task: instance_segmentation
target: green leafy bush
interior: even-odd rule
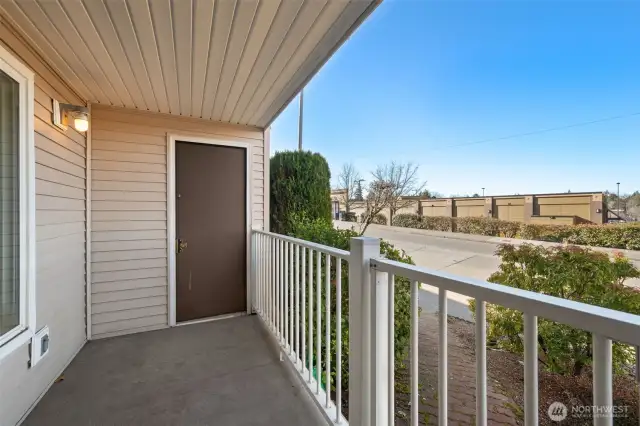
[[[423,216],[421,222],[420,230],[421,229],[440,231],[452,231],[454,226],[454,219],[449,217],[445,217],[437,216],[433,217],[429,216]]]
[[[640,293],[637,289],[623,285],[626,279],[640,277],[640,272],[629,260],[620,254],[615,255],[612,259],[605,253],[574,246],[566,246],[546,248],[538,245],[524,244],[518,247],[502,244],[495,253],[501,257],[500,270],[491,275],[488,281],[521,289],[640,315]],[[592,338],[591,333],[539,317],[538,322],[538,339],[541,362],[549,370],[557,373],[579,375],[592,361]],[[521,312],[491,304],[487,306],[486,315],[488,326],[487,337],[490,342],[500,348],[519,353],[523,353],[523,316]],[[613,363],[615,371],[621,371],[623,366],[628,365],[634,360],[634,351],[626,344],[613,342]],[[475,313],[475,301],[470,301],[470,309]]]
[[[357,222],[357,217],[355,213],[353,212],[345,212],[344,216],[344,220],[350,222]]]
[[[562,242],[566,240],[571,233],[569,225],[555,225],[533,224],[528,224],[522,223],[519,235],[521,239],[555,242]]]
[[[561,225],[533,224],[482,217],[458,217],[460,218],[420,216],[412,214],[401,214],[393,218],[393,226],[405,227],[428,230],[449,231],[471,234],[543,241],[612,248],[635,250],[640,250],[640,224],[635,223],[604,225],[585,224],[577,225]]]
[[[359,235],[351,230],[335,229],[330,221],[318,219],[314,220],[309,220],[298,214],[293,221],[290,236],[345,250],[350,250],[350,239]],[[395,284],[395,360],[398,365],[405,359],[410,337],[410,281],[404,278],[396,277]],[[342,390],[348,389],[349,325],[348,319],[349,309],[348,274],[348,262],[342,262],[341,298],[342,314]],[[330,349],[332,356],[332,383],[335,384],[335,360],[336,338],[335,322],[336,314],[336,291],[331,291],[331,339]],[[403,251],[397,249],[389,243],[381,240],[381,254],[387,258],[409,264],[414,264],[411,258]],[[326,299],[325,282],[325,259],[322,255],[321,264],[321,298],[323,307]],[[331,285],[335,289],[336,277],[336,261],[332,259],[330,273]],[[325,349],[325,339],[321,339],[322,366],[323,372],[325,367],[324,353]],[[323,333],[326,322],[324,311],[322,311],[322,327]],[[317,289],[318,284],[314,283],[314,295]],[[307,313],[309,312],[307,299]],[[317,258],[314,257],[314,265]]]
[[[278,233],[287,234],[291,228],[294,214],[303,214],[310,220],[316,219],[331,220],[330,173],[327,161],[319,154],[308,151],[286,151],[277,153],[270,159],[270,196],[271,230]]]
[[[419,228],[421,217],[416,214],[408,214],[401,214],[395,215],[392,219],[392,226],[404,227],[415,228]]]
[[[522,225],[520,222],[509,221],[503,220],[498,220],[498,227],[500,236],[508,238],[515,238],[517,237]]]
[[[376,215],[375,215],[372,221],[373,224],[386,225],[387,225],[387,218],[384,214],[380,213]]]
[[[460,217],[455,219],[455,228],[456,232],[490,236],[499,236],[500,227],[499,226],[499,220],[491,218],[477,217]]]

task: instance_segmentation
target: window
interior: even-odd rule
[[[33,126],[33,73],[18,61],[6,50],[0,46],[0,358],[29,339],[35,330],[35,265],[34,228],[35,208]]]

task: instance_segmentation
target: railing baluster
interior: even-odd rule
[[[302,311],[301,318],[302,325],[301,326],[301,371],[303,374],[306,362],[306,305],[306,285],[305,281],[306,279],[305,275],[306,271],[306,248],[302,246],[301,260],[300,260],[302,269],[301,274],[301,307]]]
[[[271,282],[271,294],[270,313],[272,329],[276,332],[276,306],[277,300],[276,295],[277,271],[276,248],[276,240],[273,238],[271,238],[271,251],[270,256],[272,281]]]
[[[259,316],[263,316],[263,302],[262,293],[264,282],[264,251],[263,249],[264,239],[262,234],[258,234],[259,240],[258,238],[259,243],[257,247],[258,249],[258,257],[259,261],[258,266],[259,277],[256,298],[257,296],[257,308]]]
[[[388,375],[388,380],[389,390],[388,388],[389,403],[388,411],[389,417],[388,424],[392,426],[395,422],[395,391],[394,387],[395,381],[395,300],[395,276],[389,272],[388,277],[388,358],[389,362]]]
[[[265,240],[264,235],[260,234],[260,238],[259,250],[260,268],[260,275],[258,295],[257,295],[259,299],[258,304],[259,308],[259,312],[262,317],[264,317],[264,299],[263,295],[265,278],[264,280],[265,264],[266,264],[264,255],[265,251],[264,248]]]
[[[411,326],[410,330],[411,338],[410,348],[411,352],[411,373],[410,377],[411,385],[411,426],[418,426],[419,422],[419,413],[418,408],[419,398],[418,394],[419,388],[418,370],[419,372],[418,357],[419,345],[418,336],[418,295],[419,283],[415,281],[411,283]]]
[[[336,256],[336,377],[335,381],[336,393],[336,423],[340,424],[342,415],[341,410],[341,392],[342,348],[342,301],[341,296],[342,290],[341,281],[342,277],[341,273],[342,259]]]
[[[330,373],[331,363],[331,350],[330,346],[331,336],[331,323],[330,319],[331,317],[330,313],[331,305],[331,278],[330,273],[331,257],[329,254],[325,254],[325,309],[326,313],[325,320],[325,379],[326,401],[326,407],[329,408],[331,401],[331,377]]]
[[[289,354],[291,355],[294,350],[294,344],[295,340],[294,333],[294,313],[295,309],[294,302],[294,256],[294,248],[293,243],[291,243],[289,257],[290,261],[289,282],[289,345]]]
[[[251,264],[252,264],[249,277],[251,281],[254,288],[257,288],[257,268],[256,268],[258,257],[257,255],[258,251],[256,247],[257,242],[260,235],[254,234],[251,239],[250,247],[251,251]],[[252,306],[250,307],[258,309],[256,305],[255,307],[253,300],[251,302]]]
[[[296,244],[295,247],[295,255],[294,257],[295,271],[295,328],[294,332],[295,340],[296,366],[299,358],[300,360],[300,296],[299,292],[300,288],[300,267],[299,250],[300,246]]]
[[[279,330],[280,340],[282,344],[284,341],[284,331],[283,327],[284,315],[283,316],[284,310],[283,298],[284,288],[283,274],[284,268],[284,258],[283,260],[284,241],[280,239],[279,244]]]
[[[593,401],[595,412],[599,414],[598,416],[594,415],[594,426],[613,426],[612,375],[612,341],[604,336],[594,333],[592,337],[593,339]]]
[[[316,276],[316,321],[317,319],[316,328],[316,374],[317,384],[316,393],[319,394],[321,387],[321,378],[322,374],[321,365],[321,308],[322,289],[321,270],[321,260],[322,252],[317,251]]]
[[[285,242],[284,261],[284,314],[284,323],[285,345],[285,350],[288,348],[290,340],[289,339],[289,245],[289,241]]]
[[[314,311],[313,306],[313,259],[314,250],[310,249],[309,248],[308,269],[309,302],[308,303],[309,307],[308,322],[309,331],[308,338],[308,362],[309,382],[311,382],[313,377],[312,371],[313,369],[313,352],[314,354],[313,345],[313,323],[314,319],[313,314]]]
[[[476,426],[487,426],[487,380],[486,357],[486,305],[484,301],[476,299],[476,339],[475,343],[476,359]]]
[[[263,249],[261,255],[263,262],[263,266],[262,270],[263,274],[262,281],[262,290],[261,295],[262,311],[262,315],[265,321],[267,317],[266,312],[268,308],[268,289],[268,265],[268,236],[263,235],[263,243],[262,245]]]
[[[524,313],[524,383],[525,387],[524,391],[525,405],[525,426],[529,426],[538,425],[538,366],[537,317],[528,313]]]
[[[273,331],[273,311],[275,300],[273,289],[273,284],[275,281],[275,261],[273,255],[273,238],[269,237],[269,322]]]
[[[448,337],[447,333],[448,327],[447,319],[448,315],[447,304],[447,291],[439,287],[439,345],[438,349],[439,359],[438,370],[439,376],[438,380],[439,388],[438,392],[439,412],[438,418],[440,426],[446,426],[448,421]]]

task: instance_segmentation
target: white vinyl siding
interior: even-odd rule
[[[85,242],[86,137],[72,129],[63,131],[52,125],[52,97],[62,102],[83,105],[83,101],[30,49],[8,24],[0,18],[0,44],[35,72],[34,108],[36,233],[35,255],[36,263],[35,279],[36,283],[36,330],[48,325],[50,331],[51,343],[49,354],[33,368],[28,368],[29,346],[25,344],[0,362],[0,409],[2,424],[12,425],[18,423],[31,406],[60,373],[85,342]]]
[[[251,181],[253,226],[262,227],[264,215],[264,147],[262,130],[244,126],[237,126],[190,118],[182,118],[166,115],[92,105],[92,225],[92,291],[91,300],[92,338],[101,338],[168,327],[167,192],[167,134],[190,135],[205,138],[240,141],[250,144],[252,175]]]

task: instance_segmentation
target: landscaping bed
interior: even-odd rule
[[[556,242],[590,246],[636,250],[640,250],[640,223],[601,225],[590,224],[574,225],[555,225],[529,224],[492,218],[478,217],[441,217],[421,216],[414,214],[400,214],[393,217],[392,226],[438,231],[466,233],[470,234],[552,242]]]
[[[551,420],[548,414],[548,408],[554,402],[560,402],[568,406],[569,416],[559,424],[566,425],[583,425],[592,424],[591,416],[575,417],[571,414],[572,407],[583,406],[589,406],[593,404],[593,392],[591,372],[588,368],[579,376],[557,374],[545,371],[540,364],[539,375],[539,425],[553,425],[558,423]],[[523,359],[520,355],[500,350],[487,350],[487,373],[490,378],[498,382],[502,390],[516,405],[512,407],[514,412],[518,417],[518,422],[523,424],[524,408],[524,374]],[[627,414],[614,419],[615,425],[638,425],[639,421],[638,404],[639,396],[634,377],[630,374],[614,376],[613,391],[613,406],[627,406]],[[450,323],[457,324],[450,328],[450,332],[466,343],[475,356],[475,324],[459,319],[450,319]]]

